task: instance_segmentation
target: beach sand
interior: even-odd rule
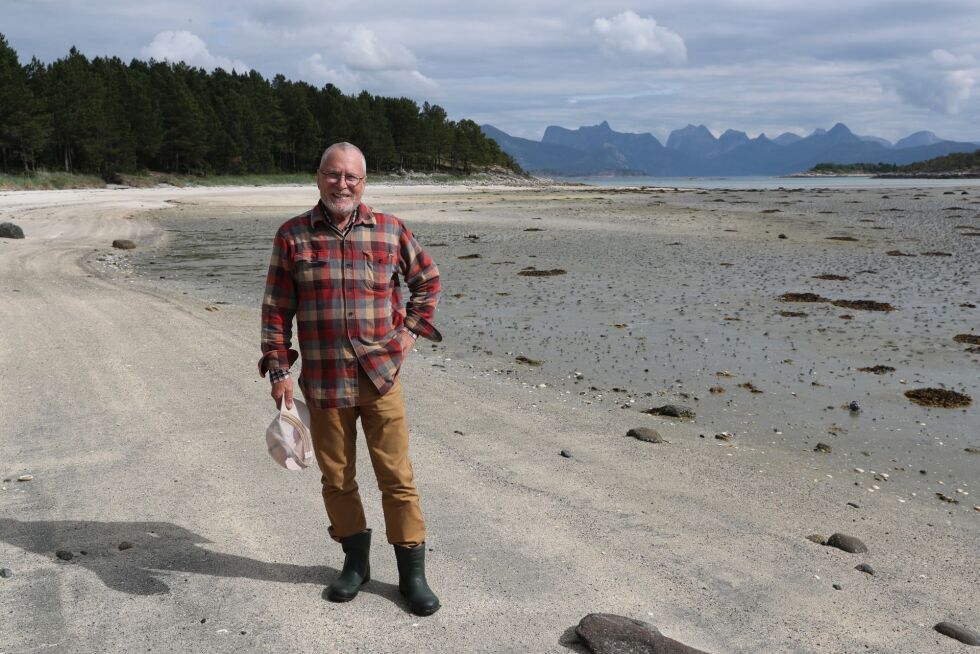
[[[368,187],[366,202],[402,216],[439,263],[445,291],[436,322],[447,339],[439,346],[421,340],[403,370],[416,475],[429,528],[428,578],[445,606],[429,619],[411,616],[398,596],[394,559],[382,536],[380,503],[367,458],[359,460],[362,493],[375,535],[372,580],[353,604],[333,605],[320,597],[343,558],[327,537],[316,472],[288,473],[274,467],[264,450],[263,430],[274,412],[267,381],[256,377],[258,306],[272,231],[316,199],[310,188],[103,190],[0,194],[0,219],[22,225],[26,240],[0,240],[0,351],[6,372],[0,383],[0,547],[0,564],[15,574],[0,580],[0,651],[307,651],[580,652],[565,632],[589,612],[617,613],[656,624],[666,635],[709,652],[940,652],[966,648],[931,629],[945,619],[980,629],[980,497],[980,418],[980,356],[953,336],[978,333],[980,262],[980,189],[666,191],[583,188]],[[967,408],[923,408],[906,399],[905,390],[941,386],[973,396]],[[777,300],[787,292],[891,303],[888,312]],[[853,555],[806,539],[838,531],[861,538],[870,552]],[[641,413],[660,404],[686,404],[698,417],[685,421]],[[633,427],[653,427],[669,442],[656,445],[624,436]],[[134,239],[136,251],[112,250],[116,238]],[[879,375],[857,370],[878,364],[896,369]],[[565,273],[527,277],[528,269]]]

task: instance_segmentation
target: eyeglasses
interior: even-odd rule
[[[330,183],[335,184],[339,183],[342,179],[346,179],[347,184],[350,186],[355,186],[365,179],[365,177],[353,175],[349,173],[342,173],[334,171],[329,171],[319,170],[318,172],[324,176]]]

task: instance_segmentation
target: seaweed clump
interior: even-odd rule
[[[895,310],[895,307],[889,303],[880,302],[869,300],[833,300],[832,304],[839,307],[857,310],[890,312]]]
[[[518,275],[523,276],[538,277],[562,275],[567,274],[567,271],[562,269],[540,270],[531,267],[522,270],[517,273]]]
[[[830,300],[814,293],[805,292],[805,293],[788,292],[779,296],[778,300],[785,302],[806,302],[810,303],[825,302],[829,302]]]
[[[858,368],[859,371],[879,375],[894,372],[895,368],[890,366],[884,365],[874,365],[876,366],[864,367]]]
[[[972,398],[967,395],[946,389],[932,388],[923,388],[906,391],[904,395],[913,402],[922,406],[930,407],[953,408],[969,407],[972,403]]]
[[[980,335],[970,334],[959,334],[953,337],[953,339],[955,342],[973,345],[980,345]]]

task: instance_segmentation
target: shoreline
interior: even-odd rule
[[[589,611],[613,612],[652,622],[670,637],[711,652],[809,651],[929,652],[949,649],[930,625],[948,618],[976,628],[977,573],[970,557],[980,541],[970,494],[956,507],[925,497],[911,498],[897,470],[887,482],[839,469],[849,460],[774,447],[743,434],[722,442],[707,422],[683,423],[602,404],[578,404],[554,382],[541,389],[532,377],[493,373],[476,354],[463,358],[426,342],[415,349],[404,369],[412,431],[413,458],[431,534],[430,581],[445,602],[442,611],[424,621],[402,613],[393,586],[393,565],[379,541],[374,579],[355,603],[337,607],[318,597],[340,563],[336,548],[325,541],[315,474],[286,474],[269,464],[260,433],[271,414],[266,381],[255,378],[258,307],[226,305],[158,280],[138,281],[92,260],[111,253],[112,238],[132,238],[145,247],[165,225],[144,213],[164,211],[181,224],[210,223],[215,232],[308,205],[309,188],[89,192],[0,198],[0,207],[24,227],[28,240],[0,244],[4,301],[0,347],[12,367],[36,372],[31,380],[0,379],[4,477],[30,472],[30,484],[4,483],[0,501],[5,516],[0,558],[16,573],[0,587],[16,596],[3,646],[13,651],[59,642],[66,651],[129,651],[167,641],[184,650],[241,651],[351,649],[460,651],[482,642],[488,651],[568,651],[561,634]],[[684,192],[682,205],[654,204],[663,245],[653,248],[648,224],[631,215],[660,196],[633,192],[606,197],[603,189],[525,190],[370,188],[426,241],[450,244],[432,251],[450,283],[438,321],[456,334],[472,329],[465,316],[488,292],[510,292],[489,308],[525,307],[535,312],[534,296],[560,293],[552,282],[572,283],[579,297],[593,297],[585,275],[567,262],[565,276],[536,280],[515,275],[523,264],[555,268],[549,239],[562,234],[562,249],[622,244],[619,234],[657,252],[676,241],[725,239],[726,248],[744,248],[757,239],[758,206],[787,209],[776,195],[750,207],[728,192],[725,222],[741,232],[705,234],[716,195]],[[851,555],[807,541],[807,534],[851,533],[869,544],[869,555]],[[379,525],[380,505],[363,456],[360,476],[369,517]],[[644,443],[624,436],[635,426],[655,427],[669,443]],[[824,225],[789,232],[796,247],[822,241]],[[690,296],[652,305],[665,313],[695,313]],[[875,566],[875,578],[852,569],[861,561]],[[54,557],[58,548],[75,551],[74,564]],[[43,438],[40,450],[19,436],[24,432]],[[121,539],[136,543],[132,551],[117,551]],[[578,210],[610,218],[584,221]],[[534,237],[532,251],[514,247]]]

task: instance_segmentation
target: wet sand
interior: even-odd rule
[[[977,484],[980,461],[964,455],[964,448],[979,446],[977,409],[929,409],[910,403],[903,392],[922,387],[948,388],[980,400],[980,352],[954,340],[959,334],[980,332],[980,277],[980,238],[966,235],[980,229],[980,188],[915,190],[675,191],[586,188],[431,192],[378,189],[375,204],[402,216],[437,260],[446,284],[438,316],[446,338],[441,346],[422,346],[451,359],[454,365],[491,377],[513,378],[530,388],[544,383],[570,405],[637,412],[668,403],[690,405],[707,431],[729,431],[743,444],[808,453],[819,441],[832,447],[821,462],[839,474],[851,474],[854,467],[890,473],[890,484],[883,490],[871,474],[853,477],[867,491],[930,494]],[[282,221],[284,211],[182,208],[159,217],[170,238],[134,259],[137,273],[149,279],[161,278],[208,299],[254,307],[260,303],[269,236]],[[812,293],[830,300],[873,300],[897,307],[887,312],[842,308],[829,302],[793,303],[778,300],[784,293]],[[522,275],[527,269],[564,271],[556,275]],[[877,365],[895,369],[877,374],[860,371]]]
[[[403,217],[440,264],[446,292],[437,318],[445,343],[420,342],[403,371],[412,428],[413,459],[429,527],[428,570],[445,608],[426,620],[409,615],[398,599],[393,558],[383,542],[375,543],[371,584],[349,606],[326,603],[319,595],[340,564],[339,548],[327,541],[315,473],[285,474],[270,463],[260,434],[272,414],[266,381],[255,378],[258,302],[272,229],[314,201],[311,187],[0,194],[0,215],[23,226],[28,239],[0,243],[0,351],[7,368],[29,374],[0,376],[0,448],[5,482],[0,487],[0,564],[15,574],[0,581],[1,651],[128,651],[583,651],[564,635],[587,612],[612,612],[651,622],[672,638],[711,652],[946,652],[961,646],[931,629],[943,619],[978,628],[978,473],[978,412],[977,356],[952,337],[976,332],[978,276],[978,191],[697,192],[617,191],[613,189],[370,188],[366,200]],[[905,389],[942,385],[974,397],[967,409],[924,409],[903,396]],[[780,303],[786,292],[892,303],[895,311],[869,312],[821,303]],[[857,536],[871,551],[853,555],[806,539],[836,532]],[[380,503],[363,456],[358,469],[370,522],[380,526]],[[641,410],[668,403],[689,405],[698,415],[692,422],[647,415]],[[656,429],[668,443],[644,443],[624,435],[639,425]],[[136,251],[111,250],[113,238],[133,238]],[[855,369],[876,364],[896,368],[880,376]],[[874,566],[874,577],[854,569],[860,562]],[[521,276],[528,268],[565,274]]]

